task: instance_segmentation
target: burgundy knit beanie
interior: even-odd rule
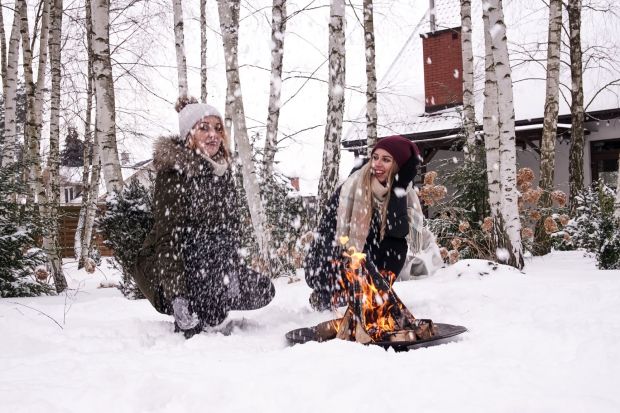
[[[419,149],[416,144],[400,135],[392,136],[381,139],[375,146],[371,154],[378,149],[384,149],[392,156],[400,168],[409,160],[411,156],[415,156],[420,157]]]

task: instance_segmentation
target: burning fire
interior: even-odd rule
[[[434,327],[431,320],[418,320],[413,316],[396,295],[392,289],[396,276],[393,272],[385,271],[379,273],[373,265],[366,266],[366,254],[357,251],[355,247],[350,247],[343,254],[346,264],[342,275],[339,280],[342,293],[347,298],[348,306],[344,316],[340,319],[331,322],[331,327],[336,333],[336,337],[366,343],[372,342],[405,340],[412,341],[431,337],[434,333]],[[340,241],[343,246],[348,242],[348,237],[341,237]]]

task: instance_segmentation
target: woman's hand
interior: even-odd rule
[[[419,160],[414,152],[409,159],[402,167],[395,176],[392,186],[398,188],[406,189],[416,176],[417,172],[417,168]]]

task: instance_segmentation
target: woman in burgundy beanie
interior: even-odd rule
[[[340,237],[349,237],[347,247],[353,247],[367,254],[367,262],[372,264],[380,271],[389,271],[398,276],[405,265],[406,259],[427,253],[426,249],[430,249],[433,265],[438,264],[441,260],[434,238],[423,226],[423,217],[420,204],[412,183],[421,159],[417,145],[402,136],[392,136],[381,139],[373,148],[370,161],[353,172],[331,197],[322,217],[306,258],[304,267],[307,284],[314,290],[310,298],[311,306],[318,310],[339,306],[346,303],[347,298],[340,289],[338,281],[342,249],[339,243]],[[410,268],[416,275],[429,274],[433,271],[432,265],[416,265]]]

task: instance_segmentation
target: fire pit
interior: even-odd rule
[[[396,351],[406,351],[413,348],[430,346],[447,342],[449,338],[456,336],[467,331],[466,327],[455,325],[435,323],[436,332],[434,336],[428,339],[416,340],[384,341],[370,342],[369,344],[380,346],[386,349],[392,348]],[[285,336],[290,344],[301,344],[309,342],[324,342],[336,338],[336,334],[331,332],[330,328],[325,326],[338,320],[327,321],[316,326],[296,329],[289,332]]]
[[[437,324],[429,319],[416,319],[394,292],[392,287],[397,275],[391,272],[379,272],[372,263],[366,264],[365,254],[356,251],[355,247],[350,247],[343,255],[344,261],[340,263],[341,273],[338,278],[337,294],[347,299],[347,308],[342,318],[321,323],[313,327],[296,329],[285,334],[290,343],[304,343],[310,341],[324,342],[335,338],[402,350],[415,346],[433,343],[465,332],[467,328],[446,324]],[[344,237],[339,241],[344,245],[348,242],[348,238]]]

